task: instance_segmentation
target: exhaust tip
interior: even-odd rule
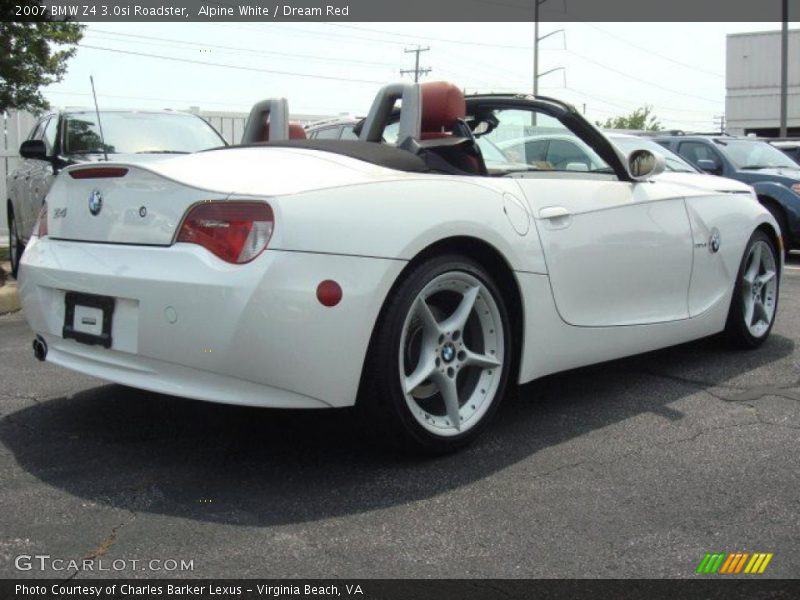
[[[46,342],[40,335],[37,335],[32,344],[34,355],[37,360],[41,361],[45,361],[48,350]]]

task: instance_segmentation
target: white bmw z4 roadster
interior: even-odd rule
[[[356,127],[359,140],[305,140],[302,128],[289,123],[286,99],[266,100],[253,107],[241,145],[140,164],[103,162],[66,168],[56,179],[21,262],[20,290],[37,357],[70,369],[137,388],[213,402],[280,408],[363,407],[380,427],[425,452],[444,452],[463,446],[485,429],[509,386],[556,372],[660,348],[723,332],[738,347],[756,348],[769,336],[776,314],[783,255],[779,226],[747,185],[711,176],[664,172],[664,156],[645,148],[624,154],[572,107],[552,99],[515,94],[465,96],[452,83],[390,84],[380,91],[366,119]]]

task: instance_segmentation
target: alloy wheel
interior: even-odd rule
[[[494,400],[502,379],[505,341],[500,310],[489,289],[477,278],[465,272],[454,271],[444,273],[433,279],[420,291],[408,312],[402,330],[399,357],[400,384],[410,412],[425,429],[439,436],[454,436],[464,433],[479,423]]]
[[[777,295],[776,260],[771,246],[763,240],[758,240],[751,247],[746,260],[744,272],[742,276],[743,316],[747,328],[751,335],[757,338],[764,336],[769,329],[775,314]]]

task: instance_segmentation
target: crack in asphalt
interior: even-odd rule
[[[663,448],[687,442],[691,442],[706,434],[723,430],[762,425],[796,430],[800,430],[800,426],[795,426],[764,420],[753,406],[755,421],[751,421],[701,429],[690,436],[671,440],[664,443],[643,445],[633,450],[615,456],[609,460],[598,460],[589,458],[557,467],[551,470],[533,475],[530,479],[534,480],[547,478],[559,472],[590,464],[601,466],[610,466],[651,448]]]
[[[800,387],[800,378],[792,383],[784,385],[733,386],[729,384],[703,381],[660,372],[643,369],[634,369],[629,372],[647,375],[678,382],[694,387],[709,394],[719,400],[727,402],[744,402],[758,400],[766,396],[776,396],[791,400],[800,402],[800,389],[795,389]],[[739,394],[725,395],[714,389],[734,390]]]
[[[72,580],[85,571],[83,567],[83,561],[93,561],[101,557],[116,543],[119,531],[132,523],[138,516],[137,512],[128,510],[131,514],[130,519],[119,524],[112,528],[108,536],[101,541],[95,549],[91,551],[83,558],[80,566],[70,575],[61,582],[66,583]],[[92,568],[87,570],[91,572]]]

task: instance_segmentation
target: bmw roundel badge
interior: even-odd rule
[[[102,209],[103,203],[103,198],[101,193],[98,189],[94,189],[91,193],[89,197],[89,209],[91,214],[95,216],[99,214]]]
[[[721,238],[719,230],[717,228],[713,228],[709,240],[709,249],[711,253],[715,253],[719,251],[721,244]]]

